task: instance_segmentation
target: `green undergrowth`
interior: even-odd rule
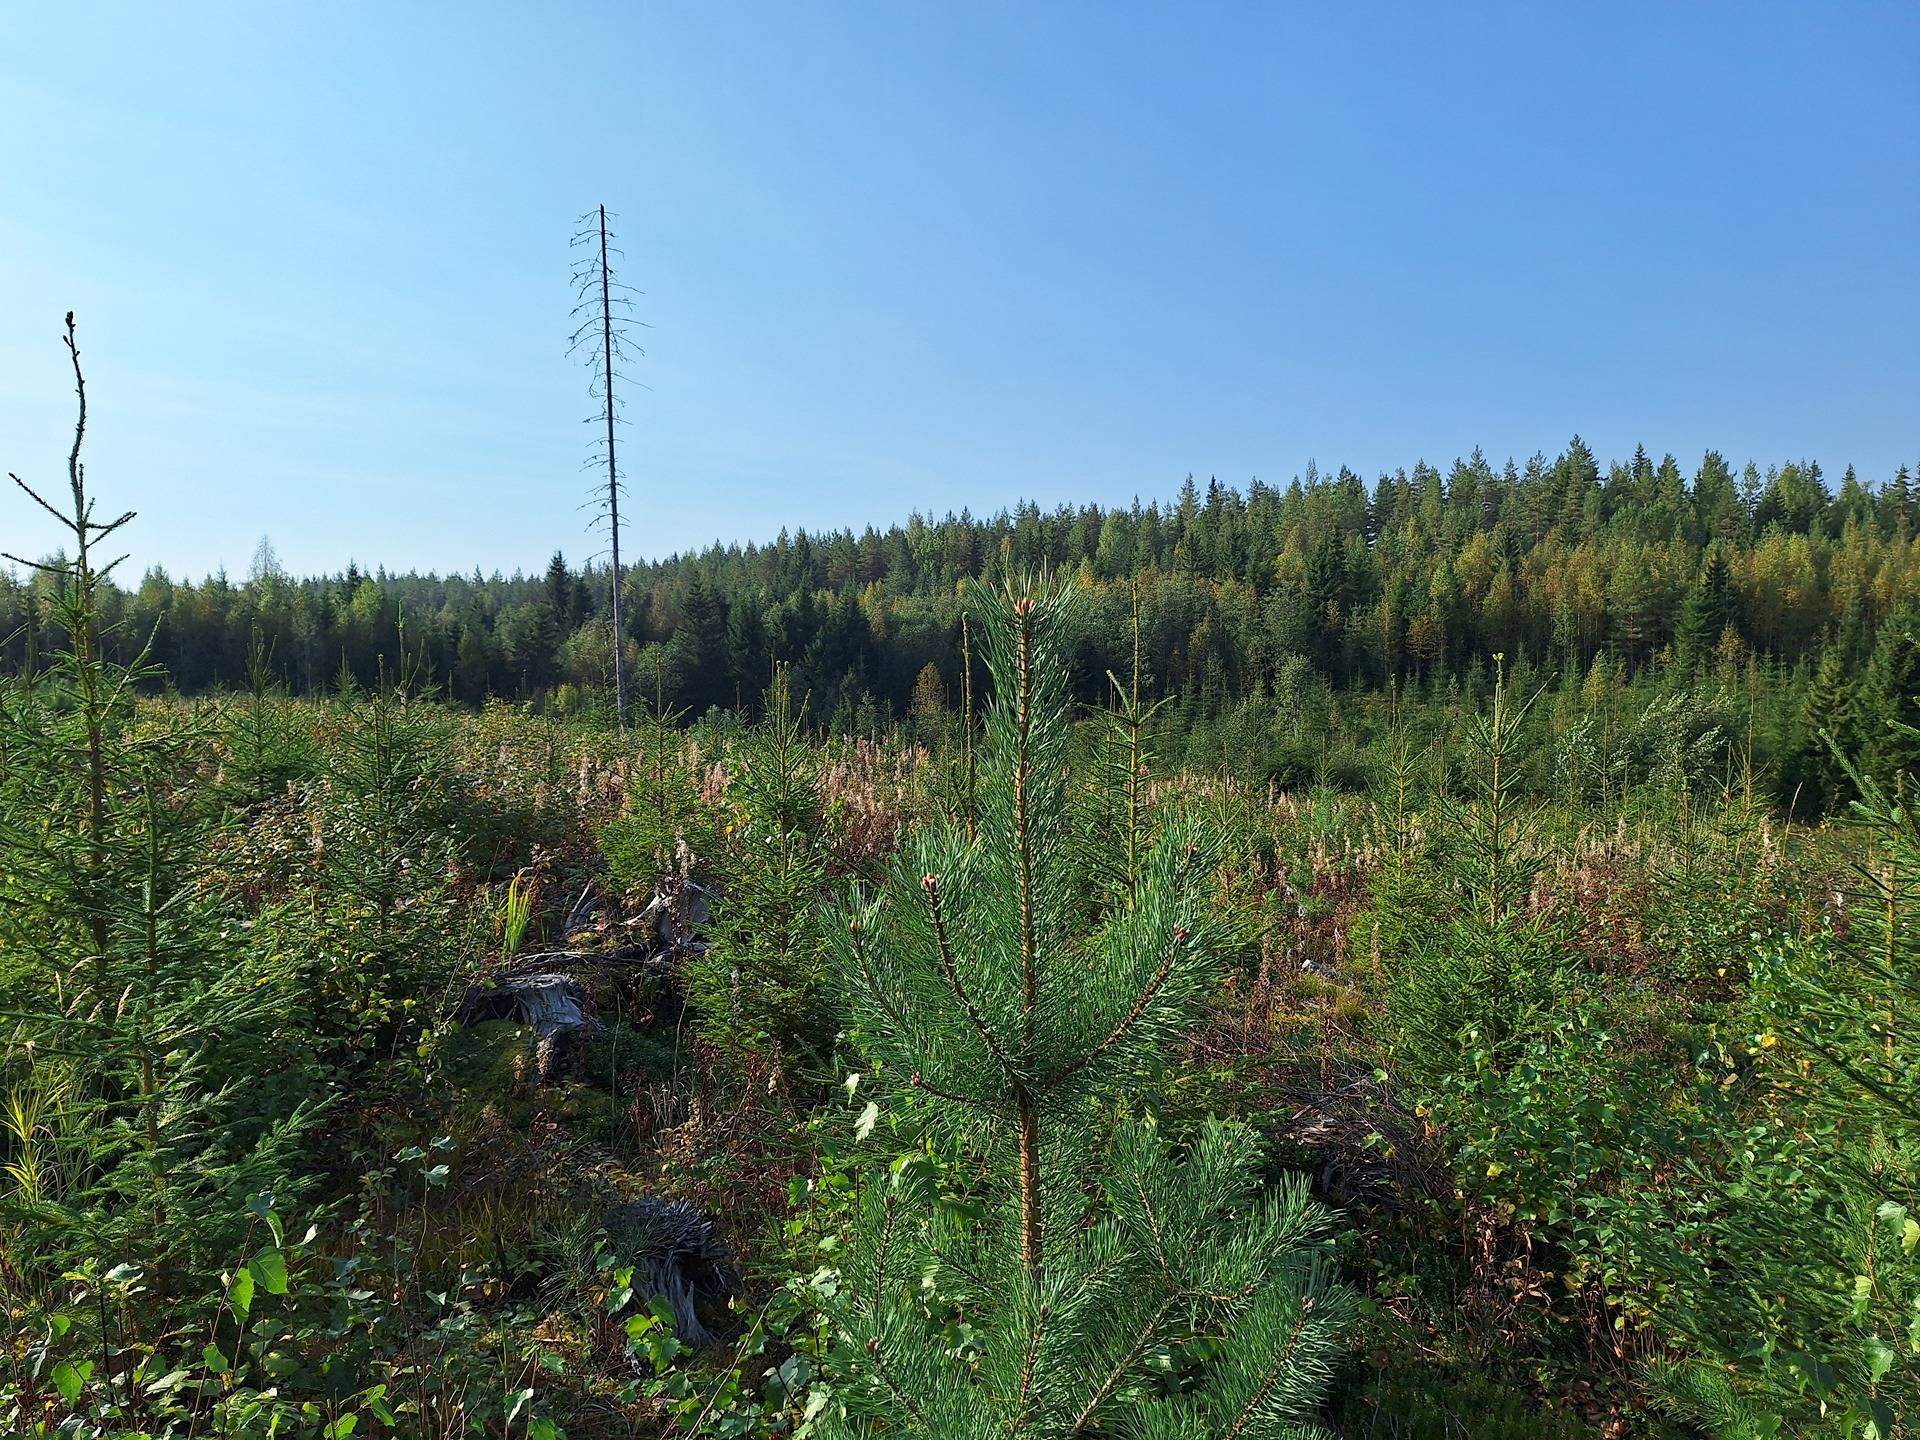
[[[1156,702],[1150,608],[1047,583],[968,593],[957,686],[920,683],[910,725],[822,726],[784,669],[743,713],[678,714],[663,672],[641,721],[624,732],[591,707],[452,706],[413,662],[296,702],[258,665],[249,692],[188,702],[113,617],[78,459],[68,553],[38,601],[58,641],[0,690],[0,1430],[21,1436],[989,1437],[1608,1437],[1901,1440],[1920,1426],[1919,836],[1900,767],[1912,733],[1783,748],[1846,809],[1815,825],[1775,804],[1786,774],[1756,773],[1737,704],[1626,693],[1610,671],[1572,683],[1494,658],[1411,701],[1335,699],[1309,673],[1243,707]],[[731,1295],[701,1297],[712,1344],[693,1346],[644,1266],[599,1232],[612,1206],[681,1200],[710,1222]],[[456,1024],[461,997],[517,957],[565,949],[598,1024],[543,1085],[530,1033],[513,1023]],[[1094,602],[1135,664],[1096,708],[1072,694],[1070,645]],[[712,910],[695,942],[659,956],[656,900]]]

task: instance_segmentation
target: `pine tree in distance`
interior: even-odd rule
[[[1175,1148],[1124,1094],[1143,1094],[1156,1062],[1215,978],[1217,928],[1203,900],[1213,849],[1191,819],[1169,822],[1143,856],[1137,884],[1090,931],[1068,827],[1068,711],[1062,643],[1070,595],[1020,585],[981,603],[993,685],[974,834],[958,823],[929,829],[878,892],[861,897],[835,941],[861,1044],[889,1075],[906,1076],[930,1135],[959,1155],[964,1204],[954,1204],[931,1162],[896,1164],[890,1180],[867,1187],[849,1260],[827,1304],[837,1333],[841,1405],[826,1433],[865,1437],[1108,1436],[1251,1440],[1308,1434],[1353,1297],[1332,1278],[1326,1251],[1330,1221],[1297,1180],[1264,1189],[1261,1146],[1250,1128],[1210,1120],[1192,1145]]]

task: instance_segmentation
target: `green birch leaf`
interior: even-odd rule
[[[279,1250],[268,1249],[262,1252],[249,1262],[248,1269],[255,1280],[271,1294],[284,1295],[288,1293],[288,1276],[284,1257]]]
[[[83,1388],[85,1377],[74,1365],[66,1361],[61,1361],[54,1368],[51,1375],[52,1382],[66,1404],[70,1406],[76,1402]]]

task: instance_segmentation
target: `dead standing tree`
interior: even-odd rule
[[[624,254],[612,245],[607,208],[603,204],[582,217],[582,226],[571,242],[578,255],[573,273],[577,303],[571,315],[577,326],[570,340],[569,354],[584,355],[594,374],[588,392],[600,403],[598,411],[585,422],[596,426],[596,437],[583,468],[605,471],[605,490],[597,488],[585,507],[594,511],[594,523],[605,525],[609,536],[612,573],[611,612],[616,713],[623,730],[625,721],[624,627],[622,617],[619,503],[624,487],[617,458],[615,425],[623,423],[615,382],[629,379],[620,368],[628,358],[646,353],[631,338],[632,329],[645,325],[632,314],[633,296],[639,293],[615,279],[610,257]]]

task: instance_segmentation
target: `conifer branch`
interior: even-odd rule
[[[66,528],[72,529],[72,522],[60,511],[51,504],[18,475],[8,471],[8,476],[26,495]]]
[[[1246,1430],[1258,1408],[1281,1382],[1291,1365],[1294,1353],[1307,1327],[1314,1304],[1313,1296],[1303,1298],[1300,1315],[1261,1381],[1239,1412],[1233,1424],[1223,1436],[1223,1440],[1237,1440]]]
[[[878,1336],[868,1338],[865,1349],[875,1375],[881,1379],[895,1400],[912,1418],[917,1424],[925,1425],[925,1416],[906,1387],[893,1375],[884,1358],[882,1346]]]
[[[1077,1435],[1084,1433],[1097,1417],[1099,1411],[1112,1397],[1133,1367],[1157,1338],[1161,1323],[1178,1298],[1178,1294],[1169,1294],[1139,1328],[1134,1338],[1079,1412],[1072,1425],[1072,1434]]]
[[[866,952],[864,928],[857,917],[849,922],[849,931],[852,938],[851,947],[864,984],[885,1017],[904,1033],[908,1031],[907,1018],[882,987],[873,970]]]
[[[1031,1329],[1022,1364],[1021,1377],[1012,1428],[1017,1430],[1023,1426],[1027,1413],[1038,1355],[1046,1333],[1051,1314],[1049,1305],[1043,1299],[1038,1306],[1035,1322]]]
[[[22,565],[45,574],[64,576],[70,573],[69,567],[52,565],[26,558],[12,552],[0,551],[0,557],[14,563]]]
[[[889,1260],[899,1197],[890,1193],[883,1198],[883,1221],[875,1267],[872,1302],[870,1309],[871,1316],[877,1321],[885,1286],[887,1265]]]
[[[1152,1199],[1138,1170],[1134,1170],[1130,1177],[1135,1194],[1140,1203],[1148,1230],[1154,1242],[1155,1258],[1161,1272],[1171,1280],[1173,1272],[1160,1219]]]
[[[928,900],[936,941],[939,970],[949,989],[963,1009],[975,1031],[1001,1068],[1010,1084],[1017,1085],[1019,1073],[1012,1060],[1005,1052],[989,1024],[962,985],[952,955],[940,897],[939,883],[936,876],[930,873],[923,877],[922,888]]]
[[[909,1079],[909,1086],[922,1090],[940,1099],[970,1107],[979,1110],[986,1111],[990,1108],[981,1100],[939,1087],[925,1080],[919,1072],[915,1072]]]
[[[936,1244],[929,1246],[929,1253],[942,1264],[957,1272],[981,1294],[989,1293],[994,1289],[996,1282],[990,1279],[976,1266],[958,1257]]]
[[[1142,1018],[1156,996],[1171,977],[1180,948],[1190,937],[1188,931],[1181,927],[1175,931],[1172,941],[1156,973],[1127,1013],[1104,1038],[1078,1060],[1053,1076],[1042,1087],[1042,1093],[1048,1092],[1087,1069],[1124,1038]]]

